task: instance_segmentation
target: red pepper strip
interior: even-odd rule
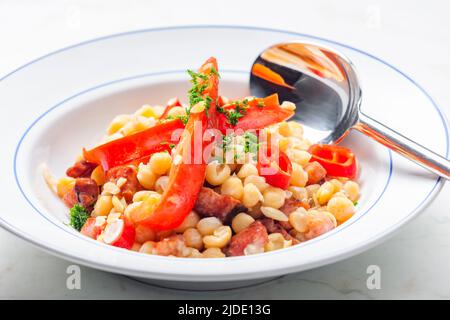
[[[295,88],[294,87],[287,84],[284,79],[280,75],[269,68],[268,67],[258,63],[254,63],[252,70],[252,74],[260,78],[275,84],[281,86],[291,89]]]
[[[356,158],[353,152],[349,149],[344,147],[333,145],[319,144],[315,144],[310,147],[309,151],[312,155],[310,162],[316,161],[320,163],[326,170],[329,176],[339,177],[354,178],[357,172],[357,164]]]
[[[197,113],[191,112],[190,116],[176,151],[178,155],[182,157],[179,163],[173,165],[169,177],[169,181],[165,191],[162,196],[161,201],[154,207],[144,201],[142,211],[143,216],[138,217],[138,221],[133,217],[134,222],[157,231],[173,229],[180,225],[193,208],[200,190],[204,182],[206,169],[206,164],[203,158],[203,147],[207,144],[202,137],[208,125],[208,116],[214,119],[215,115],[216,101],[218,94],[218,78],[215,72],[211,72],[212,66],[216,71],[218,70],[215,58],[210,58],[204,63],[199,72],[208,76],[208,86],[202,92],[203,97],[209,96],[212,100],[209,109]],[[195,143],[195,136],[201,134],[202,143],[200,163],[195,163],[194,159],[198,158],[199,148]]]
[[[225,105],[225,102],[223,97],[221,96],[219,96],[217,102],[217,106],[221,107]]]
[[[83,154],[86,161],[102,165],[105,172],[111,168],[117,166],[127,164],[133,161],[147,157],[154,153],[163,151],[170,150],[170,144],[179,142],[176,136],[172,137],[175,130],[184,128],[182,121],[178,119],[155,125],[155,126],[137,133],[109,142],[89,150],[83,149]]]
[[[292,165],[290,160],[287,155],[283,152],[279,151],[278,157],[278,161],[274,160],[270,147],[267,151],[267,155],[260,151],[258,154],[258,160],[257,167],[259,175],[265,178],[266,182],[272,186],[286,190],[289,186],[291,178],[292,170]]]
[[[280,107],[277,93],[264,98],[257,98],[249,101],[246,111],[240,113],[244,115],[238,119],[237,125],[232,125],[229,121],[226,114],[222,113],[217,113],[218,123],[218,129],[224,134],[226,134],[227,129],[231,129],[235,130],[240,129],[244,131],[254,129],[254,130],[261,129],[270,125],[286,120],[294,115],[294,111],[287,110]],[[223,107],[224,112],[232,111],[236,109],[236,105],[232,103]],[[242,107],[242,102],[240,104]]]
[[[167,103],[166,107],[163,113],[160,117],[160,119],[166,119],[170,110],[174,108],[175,107],[182,106],[182,105],[178,98],[175,97],[175,98],[170,99]]]

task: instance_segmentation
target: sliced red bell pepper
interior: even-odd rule
[[[258,154],[258,160],[257,167],[259,175],[265,178],[266,182],[272,186],[286,190],[289,186],[291,178],[292,170],[292,164],[290,160],[284,152],[278,151],[278,159],[274,159],[274,155],[269,147],[265,155],[261,148]]]
[[[357,164],[356,157],[353,152],[349,149],[344,147],[334,145],[318,144],[313,144],[309,149],[309,151],[312,155],[310,162],[316,161],[322,165],[325,169],[329,176],[339,177],[354,178],[357,172]]]
[[[238,118],[235,124],[231,123],[229,117],[229,112],[236,111],[236,103],[231,103],[221,108],[222,112],[217,114],[218,129],[224,134],[226,134],[227,130],[231,129],[235,130],[240,129],[244,131],[253,129],[256,130],[261,129],[268,126],[288,119],[294,115],[294,111],[288,110],[281,108],[279,102],[277,93],[264,98],[258,98],[248,101],[246,106],[243,102],[239,102],[239,104],[244,110],[240,111],[242,117]]]
[[[167,103],[166,107],[163,113],[160,117],[160,119],[166,119],[170,110],[174,108],[175,107],[182,106],[182,105],[178,98],[175,97],[175,98],[170,99]]]
[[[160,201],[155,207],[152,205],[147,206],[144,200],[138,220],[133,222],[149,227],[154,230],[167,230],[175,228],[181,224],[193,208],[200,190],[204,182],[206,169],[206,164],[203,158],[203,149],[206,144],[203,138],[204,131],[213,123],[208,119],[214,119],[216,107],[216,100],[218,96],[218,86],[217,63],[215,58],[210,58],[200,68],[199,73],[208,76],[206,88],[201,92],[201,96],[205,99],[211,97],[209,109],[198,112],[191,111],[189,118],[179,144],[175,152],[174,159],[181,157],[179,162],[173,165],[169,177],[169,181]],[[199,148],[195,143],[195,136],[201,134],[201,158],[200,163],[195,163],[194,159],[198,157]],[[206,83],[202,82],[198,79],[201,85]]]
[[[102,165],[105,172],[109,169],[116,166],[127,164],[135,160],[143,159],[154,153],[163,151],[170,150],[170,144],[174,144],[178,143],[178,139],[174,133],[178,129],[183,129],[184,125],[180,119],[175,119],[154,126],[150,128],[136,133],[104,144],[89,150],[83,149],[83,156],[86,161]]]

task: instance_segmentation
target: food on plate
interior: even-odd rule
[[[219,94],[219,71],[216,59],[210,58],[195,72],[189,70],[192,86],[188,93],[188,103],[184,104],[177,98],[170,99],[165,108],[145,105],[134,113],[116,116],[108,128],[104,140],[95,147],[82,149],[81,154],[59,181],[46,174],[46,181],[69,209],[69,224],[83,235],[108,245],[149,254],[180,257],[201,258],[233,257],[273,251],[292,246],[317,237],[335,228],[352,217],[360,194],[358,182],[354,181],[357,175],[357,158],[350,149],[334,145],[312,144],[303,136],[303,126],[293,121],[287,121],[295,114],[295,104],[286,101],[280,104],[276,94],[264,98],[248,97],[230,100]]]

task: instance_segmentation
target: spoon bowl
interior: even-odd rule
[[[346,56],[331,48],[313,42],[296,41],[277,44],[266,49],[257,57],[252,66],[250,78],[250,89],[253,96],[266,96],[274,93],[278,94],[281,101],[290,101],[296,104],[296,113],[293,119],[303,124],[308,132],[308,137],[312,142],[323,143],[338,143],[349,133],[350,129],[356,129],[396,152],[438,175],[446,179],[450,179],[450,161],[375,120],[361,112],[362,92],[354,65]]]

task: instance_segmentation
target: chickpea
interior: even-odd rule
[[[143,243],[139,251],[139,252],[149,254],[155,254],[156,250],[156,243],[152,241],[148,241],[144,243]]]
[[[202,236],[198,230],[194,228],[189,228],[184,231],[183,235],[186,246],[194,248],[198,250],[202,249],[203,245],[203,241]]]
[[[327,203],[331,198],[335,192],[335,186],[330,182],[328,181],[321,185],[316,194],[317,200],[320,205],[323,205]]]
[[[263,194],[263,205],[266,207],[271,207],[277,209],[283,206],[285,201],[285,193],[283,189],[273,187],[269,187]]]
[[[353,181],[348,181],[343,185],[343,189],[345,193],[352,202],[356,202],[359,198],[360,194],[359,187],[358,183],[357,183]]]
[[[214,217],[206,217],[208,218],[203,218],[198,222],[196,226],[199,232],[204,236],[213,234],[214,230],[215,230],[221,226],[222,226],[222,223],[218,218]]]
[[[134,114],[138,116],[142,116],[148,118],[152,117],[154,118],[158,118],[153,108],[149,105],[143,105],[142,107],[137,110]]]
[[[287,122],[281,122],[278,127],[278,131],[282,136],[287,137],[291,135],[292,134],[291,127]]]
[[[177,107],[173,107],[168,113],[168,116],[176,117],[177,116],[182,116],[186,115],[186,111],[183,107],[179,106],[175,106]]]
[[[97,200],[97,201],[94,206],[94,208],[92,214],[94,216],[107,216],[113,207],[112,198],[112,196],[108,195],[101,195]]]
[[[308,152],[304,150],[294,149],[289,149],[287,154],[291,161],[295,162],[296,163],[301,166],[303,166],[310,162],[311,156],[312,155]]]
[[[244,164],[243,164],[237,175],[239,178],[244,179],[251,175],[258,175],[258,171],[255,165],[248,163]]]
[[[167,173],[169,171],[172,164],[172,159],[169,153],[165,152],[159,152],[161,153],[156,153],[152,155],[150,159],[149,164],[150,167],[153,172],[154,173],[158,175],[163,175]]]
[[[136,192],[133,196],[133,202],[137,202],[142,201],[156,193],[155,191],[143,190]]]
[[[169,181],[169,176],[162,176],[158,178],[155,183],[155,190],[159,193],[163,193],[167,186]]]
[[[178,233],[182,233],[186,230],[190,228],[195,228],[195,227],[200,220],[200,218],[198,214],[194,211],[191,211],[186,217],[184,220],[174,231]]]
[[[221,189],[221,194],[232,196],[234,198],[238,200],[241,200],[244,192],[244,188],[242,182],[238,177],[234,176],[230,177],[222,184]]]
[[[257,187],[253,184],[249,183],[244,186],[244,189],[242,201],[243,205],[247,207],[248,208],[250,208],[256,205],[259,201],[263,201],[264,199],[263,195],[261,193]]]
[[[285,239],[281,233],[273,233],[268,236],[268,241],[265,246],[265,252],[277,250],[288,247],[292,245],[292,240],[285,240]]]
[[[149,189],[153,189],[157,178],[157,176],[151,169],[149,165],[144,165],[146,164],[141,163],[138,168],[137,178],[139,182],[144,188]]]
[[[307,202],[308,198],[308,193],[306,188],[302,187],[290,186],[288,189],[292,194],[294,198],[298,200],[303,202]]]
[[[246,177],[244,181],[244,185],[251,183],[255,185],[259,190],[260,192],[264,192],[269,186],[270,185],[265,182],[265,178],[257,175],[251,175],[247,177]]]
[[[279,221],[283,221],[284,222],[288,221],[288,217],[281,211],[277,209],[270,207],[261,207],[261,211],[265,217],[266,216],[268,218]]]
[[[333,184],[334,188],[334,191],[335,193],[341,191],[342,187],[343,187],[343,183],[337,179],[332,179],[328,181],[332,184]]]
[[[303,208],[298,208],[298,209],[291,213],[290,212],[289,219],[289,223],[291,224],[295,231],[302,233],[307,232],[308,230],[308,222],[307,211]]]
[[[233,218],[232,223],[232,228],[236,234],[237,233],[238,233],[246,228],[256,220],[251,216],[245,213],[239,213]]]
[[[108,135],[111,135],[117,132],[125,126],[132,118],[132,116],[123,114],[125,115],[119,115],[114,118],[109,126],[107,131]]]
[[[64,177],[60,179],[59,179],[56,186],[57,195],[61,198],[72,189],[75,185],[76,180],[74,178],[68,177]]]
[[[232,235],[232,231],[230,227],[228,226],[220,226],[220,227],[215,230],[214,229],[213,235],[208,235],[203,238],[203,242],[206,248],[222,248],[226,246],[229,242],[231,239]]]
[[[222,184],[230,177],[231,171],[229,166],[225,164],[219,164],[219,163],[215,161],[208,164],[206,170],[206,179],[208,183],[214,186],[217,186]]]
[[[100,186],[104,184],[105,182],[105,174],[103,169],[102,166],[98,166],[92,171],[91,175],[91,179],[92,179]]]
[[[202,257],[205,258],[224,258],[225,256],[225,254],[220,250],[222,249],[218,248],[217,248],[214,247],[206,249],[202,254]]]
[[[297,163],[293,162],[292,165],[291,181],[291,185],[300,187],[304,187],[308,181],[308,174],[302,167],[302,166]]]
[[[328,202],[327,207],[327,209],[336,219],[338,223],[342,223],[352,217],[355,212],[355,208],[353,202],[350,200],[346,198],[342,197],[334,197]]]

